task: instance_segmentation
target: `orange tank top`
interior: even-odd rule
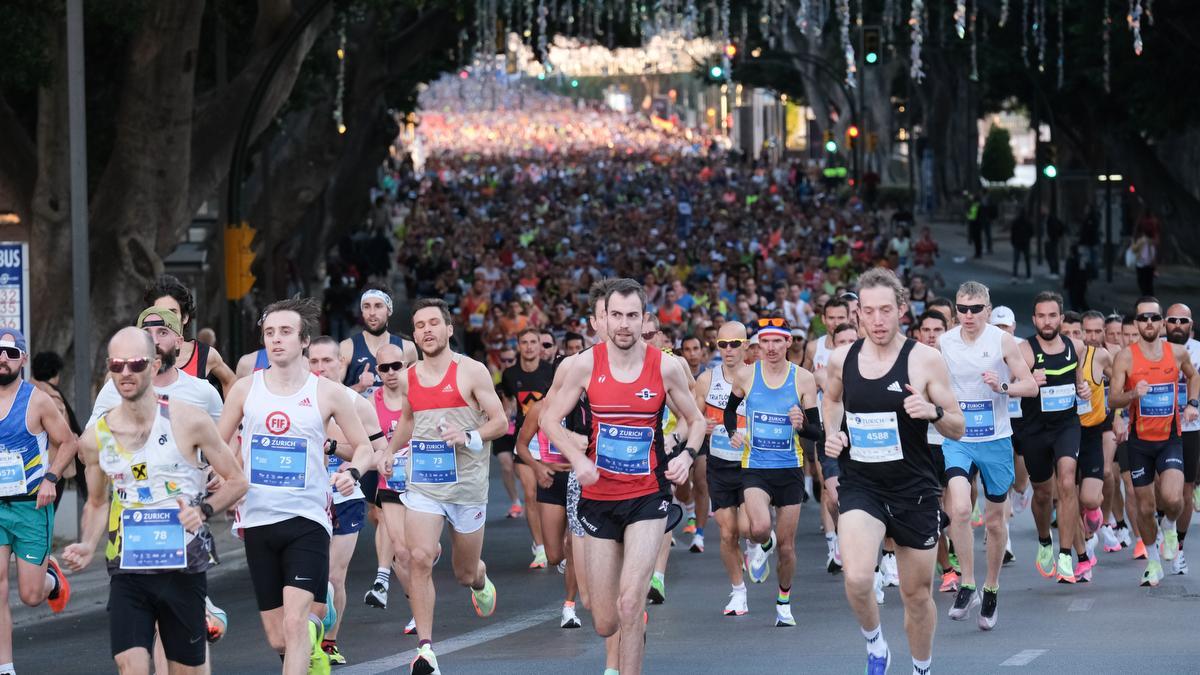
[[[1135,343],[1131,348],[1132,366],[1125,383],[1126,392],[1135,389],[1138,382],[1145,380],[1150,386],[1149,392],[1133,401],[1129,408],[1132,421],[1131,436],[1144,441],[1166,441],[1177,434],[1175,395],[1175,388],[1179,375],[1171,345],[1162,343],[1162,357],[1157,361],[1151,361],[1142,353],[1141,343]]]

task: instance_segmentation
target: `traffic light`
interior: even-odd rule
[[[870,66],[879,65],[882,61],[882,32],[880,27],[873,26],[863,28],[863,56],[865,64]]]
[[[736,55],[738,51],[736,44],[730,43],[725,46],[724,51],[726,58],[733,59]]]
[[[830,139],[825,142],[825,150],[829,153],[833,154],[837,152],[838,148],[836,141]]]
[[[860,135],[860,131],[857,125],[849,125],[846,130],[846,144],[848,148],[854,148]]]
[[[715,80],[719,80],[723,78],[724,71],[720,65],[715,65],[710,68],[709,73],[711,79]]]
[[[1043,175],[1049,179],[1053,179],[1057,177],[1058,173],[1056,165],[1057,155],[1056,147],[1053,145],[1048,145],[1043,147],[1045,148],[1045,163],[1042,169]]]
[[[1044,176],[1050,179],[1056,178],[1058,173],[1055,164],[1048,164],[1042,168],[1042,172]]]
[[[227,227],[225,231],[225,259],[226,295],[229,300],[240,300],[250,292],[256,280],[251,271],[255,256],[252,246],[256,231],[244,222],[237,226]]]

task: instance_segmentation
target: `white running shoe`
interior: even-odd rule
[[[567,562],[565,558],[557,564],[556,568],[559,574],[565,574],[567,569]]]
[[[703,553],[705,543],[703,534],[696,533],[693,537],[689,550],[693,553]]]
[[[1099,533],[1100,539],[1102,543],[1102,547],[1105,552],[1113,552],[1120,551],[1122,546],[1116,535],[1111,525],[1105,524],[1100,528]]]
[[[1085,549],[1089,559],[1095,558],[1095,551],[1099,538],[1094,534],[1085,541]]]
[[[581,623],[578,618],[573,603],[571,604],[564,604],[562,608],[560,627],[564,629],[573,629],[581,627]]]
[[[409,619],[409,621],[404,628],[404,634],[409,635],[416,634],[417,630],[415,621],[415,617]]]
[[[879,567],[881,573],[884,586],[889,587],[899,587],[899,581],[898,570],[896,558],[894,553],[886,553],[882,555]]]
[[[1172,562],[1171,573],[1175,575],[1188,575],[1188,565],[1184,556],[1184,552],[1180,550]]]
[[[880,570],[876,570],[874,576],[874,592],[877,605],[881,605],[885,603],[885,597],[883,589],[884,584],[883,575]]]
[[[796,626],[796,622],[792,615],[790,604],[780,604],[776,603],[776,627],[792,627]]]
[[[387,609],[388,599],[388,588],[377,580],[364,596],[364,603],[368,606],[383,609]]]
[[[723,613],[726,616],[742,616],[748,613],[747,594],[744,588],[741,592],[734,590],[730,592],[730,600],[724,608]]]

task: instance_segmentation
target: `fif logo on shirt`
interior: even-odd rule
[[[278,435],[287,432],[290,428],[290,419],[287,414],[281,411],[274,411],[267,415],[265,422],[265,426],[270,433]]]

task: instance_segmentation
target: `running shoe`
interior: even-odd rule
[[[959,588],[959,575],[952,569],[946,571],[942,576],[942,581],[939,590],[941,592],[957,592]]]
[[[567,568],[567,562],[565,558],[557,564],[556,568],[559,574],[565,575]]]
[[[496,607],[497,597],[496,589],[490,580],[485,574],[485,584],[483,589],[478,590],[472,589],[472,604],[478,616],[484,618],[491,616],[494,612]]]
[[[568,604],[564,603],[561,614],[560,628],[567,629],[575,629],[581,627],[581,623],[576,614],[574,603]]]
[[[1083,510],[1082,514],[1084,527],[1086,535],[1091,536],[1104,524],[1102,510],[1098,507],[1090,510]]]
[[[1144,542],[1139,537],[1134,547],[1133,556],[1135,560],[1147,558],[1146,548]]]
[[[724,616],[742,616],[748,613],[747,594],[745,590],[739,591],[733,590],[730,594],[730,600],[723,610]]]
[[[1171,573],[1175,575],[1188,575],[1188,567],[1184,553],[1181,549],[1177,556],[1172,562]]]
[[[1163,531],[1161,551],[1162,559],[1168,561],[1173,561],[1179,552],[1179,543],[1177,530],[1174,527]]]
[[[1121,550],[1122,546],[1115,533],[1111,525],[1105,524],[1099,529],[1099,535],[1103,550],[1106,552],[1116,552]]]
[[[959,588],[953,604],[948,612],[948,616],[953,620],[963,620],[968,616],[972,609],[980,606],[981,600],[978,593],[975,588],[969,588],[964,586]]]
[[[983,514],[977,502],[973,507],[970,524],[975,528],[981,527],[983,523]]]
[[[998,591],[984,589],[982,592],[982,598],[978,624],[981,630],[989,631],[993,629],[997,621],[997,599]]]
[[[1039,543],[1035,564],[1038,572],[1045,578],[1052,578],[1055,574],[1055,560],[1052,545],[1043,545]]]
[[[890,649],[888,649],[883,657],[878,657],[869,653],[867,665],[865,671],[865,675],[886,675],[890,664]]]
[[[961,569],[960,564],[956,554],[952,551],[948,553],[948,561],[952,569],[959,573]]]
[[[227,614],[224,610],[214,605],[206,595],[205,601],[206,611],[207,639],[210,644],[215,643],[223,637],[226,631],[228,623]]]
[[[1096,564],[1096,559],[1090,555],[1087,560],[1076,562],[1074,575],[1077,581],[1086,583],[1092,581],[1092,572]]]
[[[693,536],[692,542],[688,550],[693,553],[704,553],[704,535],[698,533]]]
[[[438,667],[436,656],[428,643],[420,647],[418,653],[411,664],[411,669],[410,671],[412,675],[440,675],[440,671]]]
[[[58,562],[54,556],[47,556],[47,572],[54,576],[57,582],[57,594],[54,598],[47,597],[47,604],[54,613],[61,613],[66,607],[69,601],[71,593],[71,586],[69,581],[63,572]]]
[[[547,558],[544,549],[539,551],[535,545],[532,550],[534,557],[528,567],[530,569],[546,569],[547,565]]]
[[[840,557],[840,553],[835,547],[827,553],[826,569],[828,573],[836,575],[842,571],[842,562]]]
[[[874,592],[877,605],[881,605],[885,603],[885,595],[883,589],[883,574],[877,569],[874,575]]]
[[[660,579],[656,576],[652,576],[647,596],[650,604],[663,604],[665,601],[665,581]]]
[[[770,570],[769,559],[769,553],[763,550],[760,544],[751,542],[750,547],[745,556],[745,565],[751,581],[754,583],[762,583],[768,578]],[[772,542],[774,538],[774,533],[772,533]]]
[[[330,664],[328,656],[322,648],[322,643],[325,632],[324,628],[320,622],[308,621],[308,628],[312,649],[310,657],[310,665],[308,671],[309,675],[328,675],[330,672]]]
[[[412,635],[417,633],[417,629],[415,621],[415,617],[409,619],[409,621],[404,628],[404,635]]]
[[[514,502],[510,507],[505,518],[510,519],[514,519],[521,518],[523,514],[523,509],[522,505],[518,502]]]
[[[1129,548],[1132,544],[1129,527],[1125,526],[1123,527],[1119,527],[1114,530],[1119,542],[1123,548]]]
[[[388,597],[388,587],[384,586],[381,582],[376,581],[364,596],[364,603],[368,606],[383,609],[387,609]]]
[[[323,622],[324,633],[330,631],[337,623],[338,617],[334,602],[334,589],[331,582],[327,582],[327,594],[325,599],[326,609],[326,613]]]
[[[1160,561],[1152,560],[1148,560],[1140,585],[1144,587],[1157,587],[1164,576],[1162,566]]]
[[[1089,558],[1095,558],[1095,551],[1099,537],[1095,534],[1093,534],[1085,540],[1085,546],[1086,552]]]
[[[776,618],[775,627],[792,627],[796,626],[796,622],[792,614],[790,604],[784,604],[776,603]]]
[[[689,516],[683,529],[683,534],[694,534],[696,531],[696,521],[694,517]]]
[[[884,553],[881,558],[880,565],[880,570],[883,576],[883,582],[885,587],[898,587],[899,583],[898,570],[896,557],[894,553]]]
[[[345,657],[340,652],[336,643],[326,643],[322,645],[322,650],[324,651],[328,658],[330,665],[345,665],[346,661]]]
[[[1056,577],[1058,583],[1072,584],[1076,583],[1076,578],[1073,571],[1072,556],[1061,552],[1058,557]]]

